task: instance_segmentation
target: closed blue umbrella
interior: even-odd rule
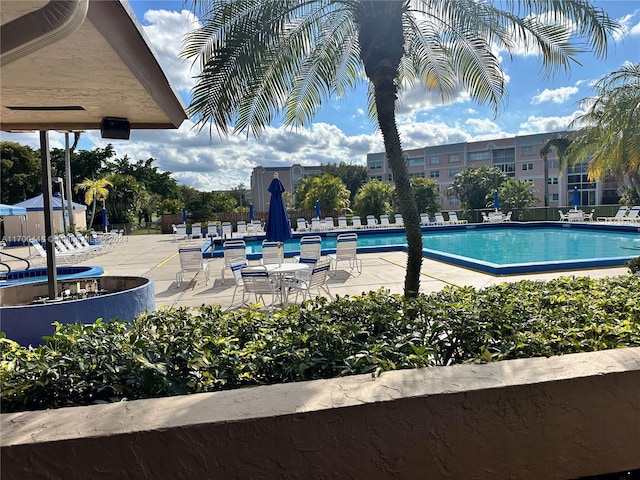
[[[494,193],[494,207],[497,212],[500,208],[500,205],[498,192],[497,189]]]
[[[182,211],[182,222],[186,224],[187,220],[187,214],[186,209],[183,208]]]
[[[315,207],[315,216],[316,218],[320,218],[321,215],[321,211],[320,204],[319,200],[316,200]]]
[[[253,221],[255,219],[254,216],[254,208],[252,203],[250,203],[249,208],[249,217],[250,221]]]
[[[107,226],[109,225],[107,212],[106,208],[103,207],[101,212],[102,216],[102,222],[104,229],[105,234],[107,231]]]
[[[276,174],[270,184],[268,190],[271,194],[269,209],[266,224],[266,239],[269,241],[276,241],[283,242],[292,237],[291,231],[291,227],[283,196],[285,189],[282,183],[279,179]]]
[[[577,187],[574,187],[573,194],[573,203],[574,209],[578,210],[577,209],[577,208],[580,204],[580,195],[578,190]]]

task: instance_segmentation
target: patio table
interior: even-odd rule
[[[275,263],[271,264],[265,264],[264,266],[267,270],[269,274],[275,277],[279,285],[281,302],[283,306],[288,306],[288,289],[286,283],[287,276],[309,270],[309,265],[305,263]]]

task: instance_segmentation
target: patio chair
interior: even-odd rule
[[[640,206],[635,206],[631,208],[626,216],[621,219],[625,223],[633,223],[640,222]]]
[[[341,216],[337,218],[338,226],[339,229],[348,229],[348,226],[346,217],[342,216]]]
[[[397,213],[395,215],[394,213],[394,218],[395,226],[398,227],[404,227],[404,220],[401,214]]]
[[[306,220],[303,218],[298,218],[297,221],[297,225],[296,230],[299,232],[305,232],[308,230],[308,226]]]
[[[559,221],[568,221],[569,219],[568,214],[563,212],[562,210],[558,210],[559,217],[560,217]]]
[[[359,229],[363,228],[363,225],[362,225],[360,216],[356,216],[358,215],[352,217],[352,227],[355,229]]]
[[[490,221],[490,219],[486,212],[481,212],[483,223],[489,223]]]
[[[207,227],[207,237],[212,239],[216,239],[221,238],[219,234],[218,229],[216,222],[208,222]]]
[[[86,259],[86,255],[77,251],[72,250],[67,246],[62,238],[58,236],[54,236],[54,248],[56,260],[60,260],[65,263],[70,264],[74,262],[81,262]]]
[[[511,222],[513,212],[512,211],[508,211],[503,220],[505,221],[503,222]]]
[[[355,268],[359,274],[362,272],[362,261],[357,256],[357,234],[352,233],[351,233],[337,235],[336,253],[327,255],[327,257],[333,266],[334,273],[337,269],[337,266],[340,261],[348,261],[351,272]]]
[[[265,233],[261,220],[253,220],[251,223],[251,233],[256,235],[260,235]]]
[[[190,272],[196,272],[196,276],[201,271],[205,274],[205,284],[208,284],[210,277],[209,263],[204,260],[200,246],[194,245],[182,245],[178,250],[180,265],[180,269],[176,274],[176,280],[179,288],[183,281],[185,273]]]
[[[378,222],[374,215],[367,215],[366,218],[367,223],[366,224],[367,228],[378,228],[379,226]]]
[[[464,224],[468,223],[468,220],[464,219],[459,219],[457,215],[457,212],[453,211],[449,212],[449,223],[452,224]]]
[[[625,206],[621,206],[613,217],[597,217],[597,221],[612,222],[621,222],[626,215],[629,208]]]
[[[284,261],[283,254],[284,249],[281,242],[264,240],[262,243],[262,253],[261,264],[265,265],[268,264],[280,264]]]
[[[240,261],[244,261],[248,263],[246,252],[246,244],[244,240],[228,240],[223,243],[223,248],[224,262],[221,271],[221,278],[223,285],[225,282],[225,270],[230,269],[232,264]]]
[[[380,221],[379,226],[387,228],[391,226],[390,222],[389,221],[389,216],[386,214],[381,214],[380,217]]]
[[[231,270],[234,276],[235,281],[235,285],[233,294],[231,302],[228,309],[234,308],[236,295],[239,289],[242,291],[242,300],[239,306],[246,304],[246,298],[244,288],[244,284],[241,273],[241,270],[248,267],[248,262],[245,260],[239,260],[231,264]]]
[[[312,217],[311,230],[312,231],[321,231],[322,229],[322,225],[319,218],[315,217],[313,219]]]
[[[420,213],[420,222],[421,226],[428,226],[432,224],[429,218],[429,217],[428,213],[424,212],[425,213]]]
[[[318,235],[310,235],[301,237],[300,242],[300,254],[293,257],[295,262],[299,262],[301,258],[310,259],[320,259],[321,257],[322,238]]]
[[[244,294],[255,296],[255,303],[260,303],[267,310],[271,310],[275,304],[279,294],[280,288],[277,282],[274,282],[270,277],[266,267],[261,265],[244,268],[240,270],[241,277]],[[264,296],[271,296],[271,302],[267,303]]]
[[[583,220],[587,222],[593,222],[593,217],[595,213],[595,209],[592,209],[590,213],[584,213],[583,216]]]
[[[327,284],[328,276],[330,269],[330,263],[328,260],[324,260],[317,263],[308,273],[307,277],[299,276],[301,277],[291,279],[287,284],[288,288],[289,288],[296,292],[296,301],[297,303],[298,294],[302,293],[303,297],[302,300],[311,299],[313,289],[317,290],[317,296],[322,296],[322,290],[326,293],[329,299],[333,299],[332,295]]]
[[[202,238],[202,234],[201,225],[200,223],[196,223],[192,224],[191,234],[191,238]]]

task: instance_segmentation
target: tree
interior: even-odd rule
[[[433,213],[439,209],[437,183],[434,181],[420,177],[411,178],[411,186],[413,194],[414,195],[417,209],[421,212],[429,212]]]
[[[248,207],[246,200],[246,196],[247,190],[245,183],[240,183],[229,191],[229,195],[235,200],[237,207]]]
[[[600,57],[605,54],[608,40],[616,25],[605,13],[583,0],[506,2],[505,6],[513,10],[501,10],[498,4],[473,0],[324,0],[297,1],[267,0],[193,0],[195,8],[202,6],[201,26],[187,35],[183,56],[194,60],[201,68],[189,108],[198,128],[211,128],[210,122],[222,133],[246,131],[256,137],[276,118],[291,126],[306,126],[325,100],[332,95],[342,96],[357,85],[363,70],[370,87],[370,114],[377,119],[398,193],[400,211],[405,221],[408,251],[404,292],[409,298],[418,294],[422,259],[422,232],[396,122],[396,104],[399,88],[416,84],[439,92],[444,102],[462,86],[476,102],[491,104],[496,112],[505,95],[505,78],[496,52],[501,48],[512,54],[523,44],[540,54],[543,66],[549,74],[559,67],[568,68],[579,50],[575,42],[590,45]]]
[[[81,191],[85,191],[84,198],[84,202],[87,206],[91,206],[90,218],[88,224],[89,226],[93,225],[93,221],[95,216],[97,201],[108,197],[109,191],[107,187],[112,186],[111,181],[105,178],[94,180],[86,179],[82,182],[75,185],[75,192],[77,193]]]
[[[105,167],[108,159],[115,155],[115,151],[112,144],[108,144],[104,149],[100,148],[96,148],[90,151],[86,150],[74,151],[70,152],[71,176],[71,185],[76,185],[83,182],[86,179],[94,179],[103,178],[107,176],[109,172]],[[64,177],[65,169],[65,154],[64,149],[53,149],[51,153],[51,160],[52,172],[57,176]],[[74,199],[74,201],[82,201],[79,197]]]
[[[571,139],[567,136],[556,136],[545,143],[545,144],[540,151],[540,155],[543,160],[544,176],[544,204],[547,208],[549,204],[549,195],[548,184],[549,178],[548,155],[552,147],[555,151],[560,166],[563,162],[564,157],[568,148],[571,143]]]
[[[300,202],[301,208],[309,210],[314,210],[316,201],[319,201],[321,206],[324,211],[330,211],[349,207],[350,203],[350,192],[341,179],[329,174],[322,174],[324,175],[310,177],[305,180],[300,187],[300,190],[296,189],[296,198],[303,197]]]
[[[460,205],[464,211],[486,208],[488,204],[487,199],[493,199],[493,192],[497,190],[506,182],[509,177],[498,168],[485,166],[479,167],[470,166],[454,176],[453,182],[447,189],[447,193],[454,195],[460,200]]]
[[[42,188],[40,159],[38,152],[27,146],[14,142],[4,141],[0,143],[0,193],[1,203],[8,204],[18,203],[41,193]]]
[[[508,211],[513,211],[514,219],[518,219],[521,213],[531,207],[536,205],[540,200],[535,196],[537,192],[532,184],[528,182],[522,182],[512,178],[508,178],[499,190],[499,197],[501,200],[501,207]]]
[[[393,197],[395,188],[390,184],[376,180],[371,180],[362,186],[355,197],[354,210],[362,217],[371,214],[377,216],[384,213],[390,213],[391,210],[390,203]]]
[[[349,164],[345,162],[341,162],[338,164],[325,164],[321,165],[321,169],[322,173],[325,173],[341,179],[347,189],[351,192],[350,197],[350,203],[353,204],[357,192],[360,188],[367,180],[367,171],[366,166]]]
[[[590,179],[601,180],[607,175],[612,174],[627,179],[640,195],[640,63],[627,63],[618,69],[604,76],[595,83],[596,96],[582,100],[581,105],[587,111],[575,119],[573,124],[586,125],[578,131],[576,137],[567,150],[567,159],[569,163],[574,164],[590,158],[587,171]]]
[[[196,222],[205,222],[209,220],[213,220],[212,215],[213,212],[232,212],[236,207],[236,201],[231,195],[215,192],[207,192],[195,191],[195,194],[189,197],[184,206],[190,214],[191,218]]]

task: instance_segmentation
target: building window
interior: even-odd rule
[[[492,165],[495,167],[500,168],[501,171],[511,177],[515,177],[515,148],[507,148],[503,149],[494,149],[492,153]]]
[[[521,178],[519,179],[520,183],[527,183],[534,184],[534,179],[532,178]]]
[[[423,172],[417,172],[409,174],[412,177],[423,178],[425,177],[425,173]]]
[[[439,178],[440,176],[440,171],[438,170],[432,170],[430,171],[429,172],[429,178]]]
[[[535,153],[535,151],[534,146],[522,146],[521,149],[521,155],[525,156],[528,155],[534,155]]]
[[[432,165],[441,163],[440,162],[440,157],[438,156],[431,156],[430,155],[429,162]]]
[[[526,163],[522,164],[522,170],[525,171],[530,171],[534,170],[534,164],[532,163]]]
[[[491,152],[487,150],[486,151],[470,152],[468,157],[470,162],[481,161],[487,160],[491,159]]]
[[[448,171],[449,177],[453,177],[459,173],[460,173],[461,169],[459,168],[450,168]]]
[[[557,193],[552,193],[550,194],[549,195],[549,201],[556,202],[559,200],[559,194]]]
[[[381,170],[383,167],[383,162],[381,161],[377,161],[375,162],[371,162],[369,166],[369,169],[372,170]]]
[[[460,205],[460,200],[456,197],[452,198],[450,198],[449,201],[450,206],[457,207]]]
[[[455,163],[460,162],[460,155],[458,154],[450,154],[448,157],[449,164],[450,163]]]
[[[408,160],[408,167],[417,167],[424,166],[424,158],[414,158]]]
[[[391,174],[388,174],[388,180],[389,182],[393,182],[393,174],[389,173]]]
[[[548,185],[557,185],[558,183],[558,177],[549,177],[547,181]]]
[[[374,180],[382,181],[382,176],[380,175],[376,175],[378,176],[372,176],[371,178]]]
[[[548,167],[552,169],[558,169],[559,165],[558,160],[549,160],[548,163]]]

